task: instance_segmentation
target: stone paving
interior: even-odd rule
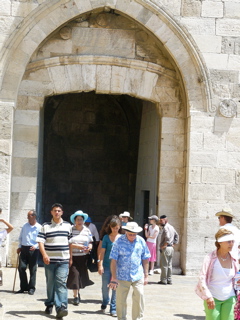
[[[165,286],[157,284],[159,280],[159,275],[155,274],[149,277],[149,283],[145,288],[145,307],[144,320],[156,319],[165,320],[182,320],[186,319],[193,320],[204,320],[203,304],[200,298],[195,294],[194,289],[196,282],[196,277],[183,276],[177,275],[173,275],[173,285],[169,285]],[[39,267],[37,275],[37,288],[35,295],[31,296],[27,294],[14,294],[12,290],[13,286],[15,270],[14,268],[3,268],[3,285],[0,289],[0,319],[3,320],[27,319],[31,320],[46,319],[55,319],[55,310],[52,316],[44,314],[44,301],[46,297],[45,276],[43,267]],[[76,319],[93,320],[111,319],[109,314],[101,314],[99,311],[101,303],[101,277],[96,273],[91,273],[90,278],[94,281],[94,285],[85,288],[81,293],[81,302],[79,306],[72,306],[72,294],[69,290],[69,315],[65,319],[72,320]],[[131,320],[131,306],[130,291],[128,299],[128,319]],[[19,290],[19,279],[17,274],[15,291]]]

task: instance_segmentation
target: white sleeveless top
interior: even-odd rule
[[[223,301],[229,299],[230,297],[235,295],[235,293],[233,287],[233,280],[232,280],[235,275],[235,271],[233,267],[231,269],[227,269],[222,267],[220,261],[219,263],[219,259],[216,259],[215,263],[214,263],[212,275],[210,280],[209,289],[212,294],[213,297],[221,301]]]
[[[149,228],[149,235],[152,236],[156,233],[158,235],[154,238],[156,239],[149,238],[148,237],[147,242],[154,243],[156,243],[159,232],[159,228],[156,224],[154,228],[153,229],[153,225],[150,225]]]

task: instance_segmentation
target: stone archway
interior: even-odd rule
[[[2,88],[0,94],[1,99],[12,102],[16,106],[13,145],[13,173],[9,179],[12,183],[12,195],[11,199],[13,216],[17,214],[23,215],[27,207],[33,206],[36,200],[36,192],[38,160],[42,151],[39,147],[39,121],[45,96],[74,92],[93,91],[110,94],[125,94],[155,103],[157,112],[161,117],[161,144],[157,147],[164,151],[159,160],[158,200],[161,204],[161,208],[171,213],[182,234],[183,224],[178,213],[179,207],[182,216],[184,211],[185,165],[186,133],[186,116],[193,110],[205,111],[210,104],[209,89],[207,79],[202,62],[189,38],[173,20],[160,7],[148,5],[143,1],[116,1],[112,2],[104,1],[95,6],[89,1],[63,1],[52,1],[49,6],[42,5],[39,11],[35,11],[31,18],[25,20],[20,31],[13,39],[9,39],[8,51],[5,56]],[[34,53],[47,38],[56,30],[72,19],[93,10],[105,6],[121,14],[142,26],[160,43],[164,44],[165,51],[169,53],[174,63],[175,70],[169,70],[162,65],[148,61],[139,61],[126,57],[111,57],[104,55],[80,55],[71,56],[67,54],[55,57],[49,57],[28,63]],[[28,46],[23,45],[28,42]]]

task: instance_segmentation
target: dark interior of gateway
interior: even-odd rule
[[[93,222],[102,223],[108,215],[120,213],[127,210],[133,215],[135,202],[135,190],[137,169],[139,141],[142,111],[142,100],[125,95],[116,95],[98,94],[94,92],[84,93],[85,92],[59,95],[46,98],[44,105],[44,127],[42,208],[41,222],[49,221],[51,205],[56,202],[62,203],[64,210],[63,218],[69,222],[69,216],[77,210],[81,210],[89,214]]]

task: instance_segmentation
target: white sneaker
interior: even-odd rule
[[[150,270],[149,273],[149,275],[153,275],[153,270]]]

